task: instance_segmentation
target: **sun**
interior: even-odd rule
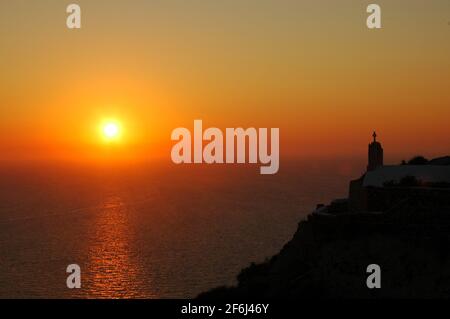
[[[102,133],[105,139],[109,140],[113,140],[117,139],[120,135],[120,127],[119,123],[110,121],[105,123],[104,123],[102,127]]]

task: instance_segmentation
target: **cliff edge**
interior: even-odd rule
[[[382,212],[351,212],[345,209],[345,201],[321,207],[299,223],[298,228],[292,239],[285,245],[279,253],[263,264],[253,264],[238,275],[238,284],[234,287],[220,287],[199,295],[200,299],[239,298],[403,298],[450,298],[450,203],[423,201],[420,197],[411,196],[401,201],[388,211]],[[381,289],[369,289],[366,284],[368,275],[366,267],[371,264],[378,264],[381,268]]]

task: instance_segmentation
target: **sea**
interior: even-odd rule
[[[362,161],[353,159],[299,159],[281,162],[280,171],[274,175],[260,175],[258,165],[176,165],[158,161],[125,165],[96,165],[65,163],[1,163],[0,168],[0,298],[191,298],[214,287],[234,285],[240,271],[251,264],[263,262],[278,252],[292,237],[301,221],[319,204],[347,196],[349,180],[360,176],[364,166]],[[67,265],[78,264],[81,271],[81,289],[67,288]]]

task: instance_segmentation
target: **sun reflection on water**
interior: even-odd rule
[[[142,282],[142,266],[139,262],[139,257],[137,252],[132,249],[131,244],[133,241],[133,230],[130,221],[130,211],[119,196],[113,196],[108,198],[100,209],[96,213],[95,225],[92,225],[93,233],[90,244],[85,284],[84,288],[88,297],[95,298],[138,298],[143,296],[140,293],[144,287],[151,283]]]

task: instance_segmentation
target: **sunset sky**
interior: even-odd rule
[[[115,147],[116,156],[137,159],[169,158],[171,145],[170,134],[173,129],[182,126],[192,129],[194,119],[202,119],[205,127],[280,127],[280,156],[364,156],[373,130],[377,130],[388,157],[422,154],[430,157],[450,153],[450,0],[423,1],[415,0],[376,1],[382,8],[382,30],[370,30],[365,26],[367,1],[301,0],[229,0],[225,1],[147,0],[114,0],[76,1],[82,8],[82,30],[69,30],[66,26],[66,7],[71,1],[49,0],[0,0],[0,154],[3,159],[95,159]],[[122,137],[112,146],[101,139],[101,124],[109,119],[120,121]]]

